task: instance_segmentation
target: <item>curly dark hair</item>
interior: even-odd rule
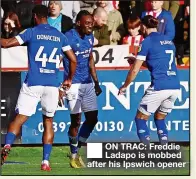
[[[76,22],[80,21],[83,16],[91,15],[90,16],[92,15],[86,10],[82,10],[77,14],[76,21]]]

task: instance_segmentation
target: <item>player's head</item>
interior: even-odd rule
[[[93,18],[91,14],[86,10],[82,10],[77,14],[76,21],[76,26],[81,35],[88,35],[92,33],[93,25],[94,21],[93,23]]]
[[[131,36],[136,36],[140,33],[139,32],[141,25],[141,21],[139,17],[135,16],[131,16],[127,21],[127,26],[128,32],[129,32]]]
[[[32,11],[34,20],[34,25],[36,25],[47,22],[48,12],[48,8],[46,6],[42,5],[36,5],[33,9]]]
[[[144,35],[148,35],[152,32],[157,32],[157,28],[159,23],[158,19],[150,15],[145,16],[142,20],[142,27]]]
[[[156,11],[157,10],[158,10],[162,9],[163,3],[165,2],[161,1],[151,1],[152,9]]]
[[[95,9],[93,13],[93,15],[95,26],[99,27],[103,27],[102,26],[107,24],[108,17],[107,12],[101,7],[99,7]]]

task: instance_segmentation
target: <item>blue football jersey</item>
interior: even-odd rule
[[[39,85],[44,86],[55,86],[55,87],[59,86],[58,76],[60,61],[60,56],[62,52],[62,51],[66,51],[71,49],[71,47],[69,46],[67,38],[60,32],[55,28],[51,26],[48,24],[41,24],[33,28],[29,28],[20,33],[16,38],[20,44],[27,43],[28,59],[29,65],[29,69],[25,82],[29,86],[35,86]]]
[[[142,41],[137,57],[137,59],[145,61],[149,70],[151,73],[151,86],[154,86],[155,91],[156,90],[176,89],[180,89],[180,84],[178,76],[177,69],[175,62],[175,47],[172,41],[166,36],[159,33],[153,32],[151,34]]]
[[[87,35],[82,39],[79,35],[78,33],[75,29],[71,29],[71,30],[65,33],[65,35],[68,39],[68,43],[69,43],[76,56],[77,60],[77,65],[75,74],[72,81],[73,85],[75,83],[83,83],[81,84],[91,83],[92,81],[89,65],[89,57],[92,51],[94,39],[93,34]],[[69,61],[66,57],[63,59],[64,71],[64,79],[67,79],[69,71]]]

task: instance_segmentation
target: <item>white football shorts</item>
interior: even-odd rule
[[[66,98],[68,102],[68,106],[71,114],[75,114],[83,112],[87,112],[97,110],[97,97],[95,92],[94,85],[93,83],[84,84],[80,84],[78,83],[76,84],[72,84],[69,90],[67,91],[66,92]]]
[[[140,103],[138,110],[144,114],[149,116],[150,115],[158,110],[161,113],[166,114],[171,112],[175,102],[179,94],[180,90],[165,90],[155,91],[153,87],[149,87],[146,91]]]
[[[34,114],[35,114],[38,103],[41,101],[42,113],[48,117],[53,117],[57,108],[58,104],[58,98],[59,94],[58,89],[57,87],[47,86],[27,86],[27,84],[23,83],[18,99],[16,107],[16,112],[23,115],[30,116]]]

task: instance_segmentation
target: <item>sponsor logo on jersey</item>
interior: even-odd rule
[[[89,57],[91,50],[91,48],[88,49],[83,51],[76,51],[75,54],[76,56],[81,55],[83,55],[83,58]]]

